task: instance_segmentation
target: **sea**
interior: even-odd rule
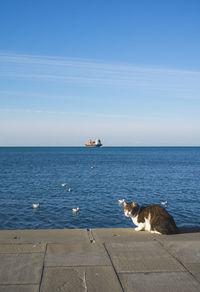
[[[0,147],[0,230],[23,229],[106,228],[135,227],[131,219],[124,216],[123,207],[118,201],[123,199],[127,202],[134,201],[141,205],[157,204],[161,205],[162,202],[169,202],[164,207],[174,218],[179,227],[200,227],[200,147],[104,147],[98,148],[76,147]],[[73,213],[72,208],[79,208],[79,212]],[[39,204],[39,208],[34,209],[32,204]]]

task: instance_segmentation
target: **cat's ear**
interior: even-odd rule
[[[131,203],[132,207],[136,207],[137,205],[137,203],[135,202],[133,202]]]
[[[125,208],[127,205],[127,203],[124,201],[123,203]]]

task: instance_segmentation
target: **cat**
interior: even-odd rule
[[[150,233],[163,234],[174,234],[179,233],[178,227],[177,227],[173,218],[166,210],[165,208],[158,205],[150,205],[145,207],[141,206],[141,208],[136,202],[128,203],[124,202],[124,213],[126,217],[130,217],[135,225],[137,226],[134,230],[139,231],[144,230],[152,232]]]

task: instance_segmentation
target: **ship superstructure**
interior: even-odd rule
[[[85,146],[88,147],[101,147],[102,145],[101,140],[100,139],[96,139],[93,141],[90,139],[89,141],[85,143]]]

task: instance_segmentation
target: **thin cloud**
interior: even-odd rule
[[[100,70],[111,73],[116,71],[139,72],[146,72],[167,73],[174,74],[178,73],[183,74],[200,74],[200,72],[196,71],[187,70],[173,69],[166,68],[150,67],[139,66],[127,65],[115,63],[116,64],[110,63],[106,63],[102,61],[92,59],[88,60],[86,59],[72,58],[52,56],[26,55],[16,54],[12,54],[4,53],[0,52],[0,60],[6,63],[27,64],[33,64],[63,67],[73,66],[74,68],[78,68]]]
[[[77,116],[81,117],[89,117],[93,116],[95,118],[97,117],[102,118],[106,118],[125,119],[132,118],[131,116],[115,114],[111,114],[97,113],[92,114],[91,112],[78,112],[72,111],[46,110],[40,109],[22,108],[2,108],[1,107],[0,112],[11,113],[26,113],[41,114],[56,115],[75,116],[77,119]]]
[[[0,108],[0,112],[3,117],[3,113],[12,115],[15,114],[19,116],[26,114],[32,114],[32,117],[38,118],[40,116],[45,117],[50,116],[48,117],[55,116],[61,116],[65,119],[69,119],[82,120],[82,119],[91,123],[91,117],[94,121],[94,125],[97,118],[101,120],[101,124],[107,123],[107,119],[108,120],[115,123],[115,126],[117,121],[117,128],[119,128],[121,123],[122,126],[126,125],[126,127],[132,127],[132,124],[127,124],[127,121],[134,123],[135,127],[138,122],[138,126],[144,127],[142,125],[148,126],[149,122],[157,124],[162,124],[162,123],[174,125],[174,121],[175,122],[179,121],[179,117],[172,115],[170,117],[170,122],[168,117],[162,115],[158,113],[156,115],[155,113],[151,114],[151,113],[147,116],[144,114],[139,113],[134,115],[130,114],[122,114],[104,113],[100,111],[95,113],[84,111],[74,111],[52,110],[41,109],[21,108]],[[195,116],[191,121],[196,120]],[[198,126],[199,129],[199,125]]]
[[[173,90],[179,92],[179,96],[186,93],[187,96],[191,88],[195,90],[195,96],[200,89],[199,81],[200,79],[200,72],[165,68],[151,67],[137,66],[125,64],[117,64],[101,62],[96,60],[89,60],[70,58],[47,56],[24,55],[16,54],[0,53],[0,76],[12,79],[24,79],[45,80],[49,82],[58,82],[88,86],[110,86],[146,89],[152,90],[162,90],[163,92]]]
[[[20,91],[4,90],[0,90],[0,96],[4,97],[9,96],[27,97],[33,98],[32,97],[36,98],[45,99],[54,99],[59,100],[57,99],[64,100],[71,100],[80,101],[84,99],[85,100],[91,101],[93,99],[88,97],[83,96],[67,95],[62,95],[58,94],[54,95],[50,94],[36,93],[25,91]]]

